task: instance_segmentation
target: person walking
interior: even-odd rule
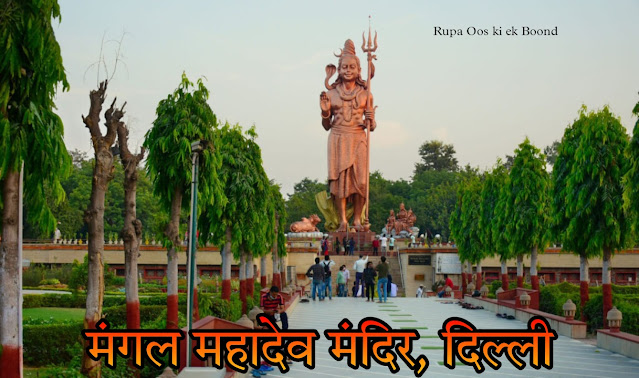
[[[374,301],[374,293],[375,277],[377,273],[373,267],[373,262],[368,262],[365,269],[363,273],[363,277],[366,287],[366,291],[367,301]]]
[[[394,248],[395,244],[395,240],[394,236],[391,235],[390,239],[389,240],[389,250],[392,255]]]
[[[386,261],[386,257],[382,255],[380,262],[375,269],[378,273],[378,290],[379,302],[382,302],[382,293],[383,295],[383,302],[387,302],[387,292],[386,287],[388,279],[387,278],[389,270],[389,265]]]
[[[315,301],[316,293],[320,301],[324,300],[324,292],[323,288],[324,280],[324,269],[320,262],[319,256],[315,260],[315,264],[308,269],[306,273],[307,277],[312,277],[312,300]]]
[[[342,243],[344,255],[347,255],[349,251],[348,241],[346,236],[343,237],[343,241]]]
[[[382,256],[383,255],[385,256],[387,252],[387,242],[388,240],[385,234],[383,234],[380,240]]]
[[[340,249],[340,242],[338,237],[336,237],[335,240],[335,245],[334,243],[335,249],[335,254],[338,255],[339,255]]]
[[[363,255],[360,255],[359,258],[354,264],[353,268],[356,272],[355,285],[358,289],[359,291],[359,287],[362,286],[363,281],[363,272],[365,268],[368,261],[368,257],[367,255],[364,259]],[[362,297],[364,294],[362,290],[362,292]]]
[[[328,291],[329,300],[332,300],[332,276],[331,267],[336,264],[330,259],[329,255],[326,255],[324,260],[321,264],[324,270],[324,280],[323,291]],[[326,293],[323,294],[326,296]]]
[[[355,242],[352,236],[349,241],[349,255],[352,256],[353,256],[354,252]]]

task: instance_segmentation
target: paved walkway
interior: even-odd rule
[[[362,317],[371,316],[384,320],[393,328],[406,327],[419,329],[421,338],[413,343],[413,357],[423,353],[429,359],[430,365],[423,377],[450,376],[464,377],[477,375],[472,367],[463,365],[457,361],[455,369],[451,370],[443,365],[443,342],[436,334],[447,317],[458,316],[471,322],[479,329],[525,329],[527,325],[517,320],[500,319],[487,310],[466,310],[455,304],[445,304],[434,298],[389,298],[389,302],[385,304],[372,303],[365,300],[348,297],[319,302],[299,303],[289,314],[291,329],[317,329],[322,337],[316,341],[316,365],[314,370],[307,369],[301,362],[294,363],[288,373],[283,375],[276,371],[269,373],[267,377],[282,375],[289,378],[328,377],[354,377],[361,376],[372,377],[391,376],[414,377],[413,372],[400,360],[400,371],[394,375],[385,367],[373,362],[369,370],[361,368],[354,370],[347,366],[346,360],[336,361],[328,355],[329,342],[323,335],[324,329],[336,329],[339,322],[346,316],[356,327]],[[503,356],[498,360],[502,362],[502,367],[497,371],[488,366],[481,377],[639,377],[639,361],[629,358],[562,336],[553,343],[554,351],[554,367],[551,371],[544,368],[536,370],[528,366],[529,356],[521,358],[528,364],[524,370],[519,371]]]

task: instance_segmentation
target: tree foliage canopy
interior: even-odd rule
[[[452,144],[445,144],[441,141],[434,140],[432,141],[427,141],[419,147],[419,154],[421,158],[420,162],[416,163],[415,168],[415,175],[425,171],[439,171],[454,172],[459,169],[457,160],[455,157],[455,150]]]
[[[482,260],[484,253],[484,249],[482,245],[482,231],[479,226],[480,218],[480,205],[482,189],[482,182],[480,176],[472,176],[460,184],[457,195],[457,203],[450,217],[450,230],[458,249],[460,260],[469,262],[475,264]]]
[[[484,181],[482,188],[480,203],[480,213],[479,228],[482,230],[480,236],[482,240],[483,256],[493,256],[496,252],[496,246],[507,244],[506,236],[502,226],[497,224],[498,220],[497,207],[500,197],[501,191],[505,184],[508,178],[508,172],[501,160],[498,160],[496,166],[489,172],[485,174]]]
[[[63,140],[63,122],[55,112],[54,98],[58,84],[62,84],[63,90],[68,90],[69,86],[65,74],[60,51],[51,23],[53,19],[60,18],[60,9],[56,0],[27,0],[23,1],[4,1],[0,6],[0,183],[9,171],[18,171],[23,161],[25,165],[24,191],[26,208],[41,229],[50,230],[55,229],[55,219],[46,200],[47,194],[58,203],[65,197],[59,181],[69,172],[71,162]],[[0,209],[2,199],[0,184]]]
[[[208,141],[209,145],[200,156],[198,195],[198,215],[203,208],[221,214],[226,200],[222,184],[218,176],[222,161],[215,133],[217,118],[208,104],[209,92],[200,78],[194,85],[183,72],[180,85],[173,93],[159,103],[156,112],[157,117],[145,138],[144,146],[148,151],[146,167],[153,184],[154,191],[166,211],[170,211],[171,203],[176,190],[183,191],[183,206],[189,201],[192,170],[192,159],[191,143],[200,140]],[[171,240],[165,240],[165,245],[171,244]]]
[[[509,238],[509,248],[512,255],[528,254],[534,246],[543,251],[548,237],[547,231],[549,223],[549,178],[546,169],[545,156],[526,138],[515,151],[515,155],[513,163],[505,189],[505,195],[502,199],[505,203],[504,214],[505,230]]]
[[[603,248],[616,250],[627,246],[630,240],[630,230],[631,222],[623,208],[623,191],[622,178],[629,168],[624,153],[628,144],[628,137],[621,123],[606,107],[596,112],[588,111],[584,105],[579,113],[579,117],[564,133],[553,172],[553,200],[554,228],[557,236],[563,244],[563,248],[588,257],[601,255]]]

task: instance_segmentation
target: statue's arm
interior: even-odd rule
[[[370,102],[365,113],[366,114],[366,118],[372,120],[371,127],[371,131],[374,131],[377,125],[376,123],[375,110],[374,101],[372,93],[370,95]]]
[[[328,131],[331,127],[331,104],[329,96],[325,91],[320,94],[320,103],[322,122],[322,126]]]

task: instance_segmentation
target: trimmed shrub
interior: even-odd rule
[[[613,304],[621,312],[623,317],[621,331],[637,335],[639,335],[639,306],[636,304],[627,300],[628,297],[633,301],[637,300],[636,296],[613,295]],[[591,296],[584,310],[587,317],[587,321],[588,327],[591,332],[603,328],[603,294],[596,294]]]
[[[23,360],[25,365],[32,366],[43,366],[64,363],[68,363],[73,357],[66,348],[82,341],[80,332],[83,328],[83,322],[72,324],[30,325],[23,325]]]
[[[539,310],[545,312],[563,317],[563,306],[568,299],[571,299],[573,303],[577,306],[575,317],[576,320],[581,317],[580,300],[580,294],[578,290],[575,292],[563,292],[560,290],[565,290],[572,291],[567,287],[558,287],[561,285],[548,285],[540,288],[539,299]]]
[[[105,308],[103,310],[103,316],[110,324],[111,328],[126,327],[126,304],[117,306]],[[166,309],[166,303],[164,306],[160,305],[140,305],[139,309],[140,313],[140,323],[155,321],[162,312],[162,311]]]

